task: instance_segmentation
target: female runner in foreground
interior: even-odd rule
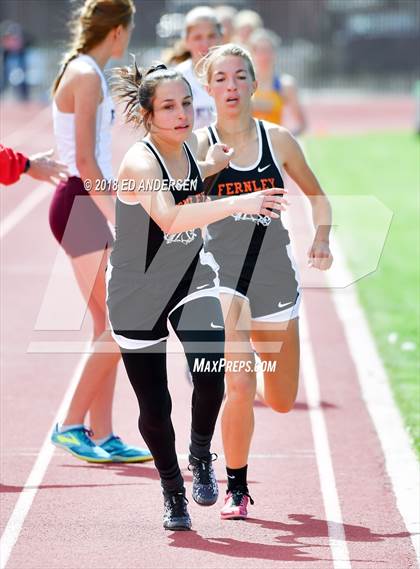
[[[168,390],[166,364],[166,344],[169,320],[185,351],[193,380],[191,436],[189,461],[193,476],[193,499],[201,505],[212,505],[217,501],[218,490],[213,468],[210,446],[224,391],[224,373],[220,364],[224,354],[224,334],[223,317],[218,296],[217,268],[211,254],[203,254],[200,227],[234,213],[266,215],[276,219],[280,216],[267,208],[282,209],[285,201],[276,195],[280,190],[275,189],[208,204],[203,202],[201,175],[208,176],[227,166],[231,153],[223,145],[215,145],[206,156],[206,161],[198,166],[195,159],[196,141],[192,134],[194,110],[190,85],[181,74],[160,64],[142,73],[134,63],[133,68],[122,68],[115,71],[115,88],[125,106],[127,121],[142,124],[148,133],[143,140],[133,145],[126,155],[120,168],[116,215],[116,239],[107,273],[109,315],[114,337],[120,347],[128,376],[137,397],[140,410],[139,429],[152,453],[160,476],[164,497],[164,528],[176,530],[189,530],[192,524],[186,506],[184,483],[177,460],[174,431],[171,419],[171,398]],[[199,371],[193,363],[204,359],[208,365]]]
[[[135,462],[153,459],[148,450],[130,446],[112,433],[112,407],[117,367],[120,357],[117,347],[114,352],[102,353],[96,348],[103,342],[113,342],[106,325],[105,284],[104,276],[107,258],[106,248],[112,246],[113,240],[107,221],[114,225],[114,201],[110,195],[88,193],[84,188],[84,181],[88,180],[93,185],[112,178],[111,143],[111,128],[114,116],[114,106],[102,71],[110,57],[121,58],[126,50],[133,26],[134,5],[132,0],[87,0],[74,17],[72,28],[74,36],[71,48],[66,56],[61,70],[53,85],[53,113],[54,131],[60,158],[67,166],[70,174],[69,180],[57,186],[50,208],[50,225],[54,235],[70,258],[77,282],[86,301],[94,323],[93,351],[85,365],[63,424],[52,432],[52,443],[80,459],[92,462]],[[88,412],[95,442],[91,438],[92,432],[85,427],[85,418]]]
[[[288,412],[293,406],[298,388],[299,354],[298,312],[300,298],[299,286],[291,257],[289,236],[280,219],[273,219],[266,215],[242,215],[238,214],[209,225],[207,229],[205,250],[212,253],[219,266],[221,300],[224,316],[226,340],[226,377],[227,395],[222,417],[223,444],[227,463],[228,488],[224,506],[221,513],[222,518],[246,518],[248,504],[247,465],[254,424],[253,404],[256,390],[255,372],[247,370],[243,364],[253,363],[254,357],[251,341],[262,361],[275,363],[275,370],[264,373],[264,397],[266,404],[279,412]],[[234,158],[214,181],[210,194],[222,202],[230,196],[255,195],[265,188],[283,186],[283,169],[293,178],[311,202],[315,236],[308,255],[312,266],[325,271],[331,266],[332,258],[329,247],[329,232],[331,224],[330,204],[307,163],[298,144],[287,130],[277,125],[253,119],[251,98],[257,87],[253,65],[248,52],[233,43],[212,49],[202,62],[203,77],[207,81],[209,94],[214,97],[217,113],[217,123],[196,132],[199,142],[199,157],[205,156],[212,144],[223,143],[234,149]],[[229,362],[241,362],[241,372],[229,371]]]

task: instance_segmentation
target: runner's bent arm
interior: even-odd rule
[[[147,151],[139,151],[136,144],[127,154],[123,161],[118,177],[119,187],[118,194],[123,201],[139,202],[146,211],[165,233],[176,233],[201,227],[237,213],[260,213],[278,219],[278,214],[268,208],[279,210],[285,208],[286,201],[278,195],[285,190],[272,189],[250,194],[201,203],[186,204],[177,206],[170,192],[164,189],[160,189],[156,191],[147,191],[148,185],[155,187],[157,179],[163,184],[160,168],[153,157],[148,155]],[[135,190],[127,192],[123,191],[126,181],[132,181]]]
[[[197,131],[192,133],[187,142],[196,160],[203,180],[208,177],[210,177],[229,165],[229,162],[233,155],[233,149],[231,149],[226,145],[219,143],[206,148],[204,154],[199,156],[199,142],[196,134]]]
[[[319,258],[321,261],[316,260],[313,266],[322,269],[330,268],[332,261],[332,257],[329,248],[329,237],[332,220],[332,215],[330,203],[327,197],[314,174],[308,164],[300,146],[288,130],[281,127],[275,127],[269,130],[272,137],[274,150],[279,161],[282,161],[286,171],[295,182],[310,201],[312,208],[312,217],[315,230],[315,236],[309,254],[310,258]]]

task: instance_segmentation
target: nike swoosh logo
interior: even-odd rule
[[[78,445],[80,445],[80,443],[74,435],[66,435],[62,434],[64,435],[57,435],[57,440],[62,443],[68,443]]]
[[[258,172],[260,173],[262,172],[271,166],[271,164],[268,164],[267,166],[260,168],[262,167],[258,167]]]
[[[234,476],[228,475],[227,474],[228,478],[233,479],[236,477]]]
[[[196,289],[197,290],[199,290],[204,288],[208,286],[208,284],[204,284],[204,285],[197,286]]]
[[[294,302],[283,303],[279,302],[278,305],[279,308],[284,308],[289,306],[293,306],[294,304]]]
[[[225,327],[218,325],[217,325],[212,322],[210,324],[211,328],[218,329],[222,329]]]

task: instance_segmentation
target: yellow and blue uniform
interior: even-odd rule
[[[265,90],[257,89],[253,96],[253,116],[258,119],[282,125],[285,102],[283,87],[279,77],[274,77],[271,90]]]

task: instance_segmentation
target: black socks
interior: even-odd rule
[[[233,469],[226,466],[228,485],[227,492],[231,491],[238,487],[247,488],[247,469],[248,465],[245,465],[243,468]]]

